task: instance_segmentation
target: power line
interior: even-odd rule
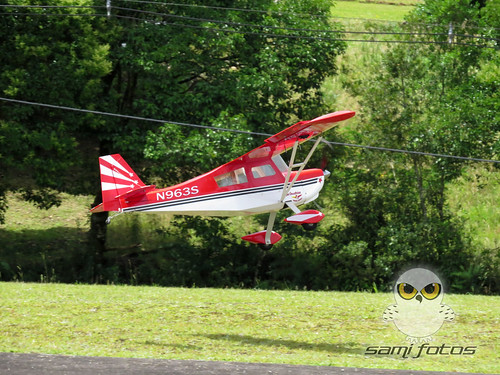
[[[264,29],[279,30],[322,33],[337,34],[357,34],[380,35],[419,35],[417,36],[425,35],[440,36],[438,35],[448,36],[448,33],[424,33],[402,32],[378,32],[360,31],[338,30],[313,29],[303,28],[299,28],[282,26],[266,25],[246,23],[237,22],[225,20],[219,20],[184,16],[172,14],[141,10],[131,8],[113,7],[115,9],[126,11],[130,11],[144,14],[161,16],[163,17],[180,19],[192,21],[207,22],[234,26],[247,27],[252,27]],[[478,37],[471,35],[458,35],[454,34],[455,36]]]
[[[331,19],[356,20],[397,24],[410,24],[406,21],[396,21],[376,19],[351,17],[333,16],[326,14],[297,13],[284,11],[277,11],[256,9],[228,7],[201,5],[203,4],[187,4],[157,1],[137,0],[114,0],[121,2],[165,6],[183,7],[231,11],[246,13],[256,13],[282,16],[286,15],[304,17],[323,17],[327,16]],[[108,8],[108,6],[90,6],[82,5],[83,6],[73,5],[20,5],[0,4],[0,7],[9,8],[94,8]],[[419,25],[429,27],[441,27],[446,29],[449,25],[412,22],[411,25]],[[468,30],[469,29],[500,30],[500,28],[489,26],[479,26],[467,25]],[[118,7],[110,6],[112,8],[116,8]]]
[[[50,104],[26,101],[8,98],[0,97],[0,100],[8,102],[42,107],[76,112],[99,115],[135,120],[165,124],[165,123],[182,126],[198,128],[211,130],[231,132],[250,135],[266,136],[268,137],[273,135],[271,134],[263,133],[246,131],[235,129],[215,127],[214,126],[194,124],[149,118],[138,116],[120,114],[108,112],[84,109]]]
[[[229,29],[170,22],[144,19],[136,17],[114,14],[112,16],[116,18],[143,21],[176,27],[200,29],[218,33],[235,33],[276,38],[301,39],[310,40],[355,42],[376,43],[424,44],[446,44],[487,48],[497,48],[497,47],[472,43],[468,43],[446,40],[440,41],[418,40],[385,40],[363,39],[334,38],[326,36],[317,36],[290,34],[281,34]],[[151,15],[190,21],[215,23],[220,24],[242,27],[254,27],[264,29],[319,33],[336,34],[381,35],[388,35],[437,36],[449,36],[449,33],[395,32],[355,31],[343,30],[327,30],[298,28],[279,26],[242,23],[225,20],[218,20],[192,17],[120,7],[111,7],[114,9]],[[40,8],[44,9],[65,8],[105,8],[101,6],[56,6],[16,5],[15,8]],[[6,15],[8,14],[30,16],[79,16],[80,14],[29,13],[6,12],[0,15]],[[482,36],[462,34],[453,34],[453,37],[472,38],[498,42],[499,39]],[[110,16],[102,14],[87,14],[83,13],[82,15],[91,16]],[[218,9],[243,10],[239,8],[230,8],[214,7]],[[168,3],[145,2],[147,3],[180,5],[178,4]],[[9,7],[9,5],[0,5],[0,7]]]
[[[249,31],[243,30],[235,30],[223,28],[216,28],[205,26],[185,24],[154,20],[148,20],[132,16],[112,15],[116,18],[150,22],[159,25],[167,25],[176,27],[198,29],[218,33],[241,34],[259,36],[270,38],[314,40],[336,42],[350,42],[373,43],[384,43],[389,44],[393,43],[400,44],[419,44],[430,45],[434,44],[443,45],[449,45],[466,46],[484,48],[491,48],[496,49],[499,47],[470,43],[463,43],[454,41],[450,43],[449,40],[438,41],[420,40],[385,40],[363,39],[335,38],[323,36],[314,36],[290,34],[281,34]],[[366,32],[370,35],[373,35],[373,33]]]
[[[407,40],[384,40],[362,39],[353,39],[309,36],[284,34],[262,33],[246,31],[212,28],[204,26],[190,25],[174,23],[162,21],[161,24],[176,27],[204,30],[216,33],[239,34],[259,36],[271,38],[294,39],[329,41],[371,43],[400,44],[420,44],[424,45],[439,44],[447,45],[447,44],[463,46],[467,46],[485,48],[498,48],[479,44],[454,42],[450,43],[447,41],[429,41]],[[74,17],[109,17],[105,14],[87,13],[69,13],[65,14],[55,13],[19,13],[5,12],[0,14],[0,16],[4,15],[27,16],[50,16],[59,17],[63,16]],[[114,18],[143,21],[146,21],[140,18],[128,16],[121,16],[113,15]],[[158,22],[152,21],[148,21],[152,23],[158,24]]]
[[[363,31],[341,30],[314,29],[290,27],[236,22],[232,21],[193,17],[180,15],[129,8],[113,6],[112,9],[150,15],[176,19],[200,22],[206,22],[243,27],[251,27],[263,29],[292,31],[303,32],[323,33],[328,34],[348,34],[371,35],[396,35],[400,36],[404,35],[417,36],[442,36],[449,37],[448,31],[440,33],[418,32]],[[55,6],[33,5],[0,5],[0,7],[27,8],[55,9],[58,8],[86,8],[93,9],[106,8],[103,6]],[[463,34],[453,34],[454,37],[470,38],[499,41],[499,39],[477,35]],[[242,11],[244,9],[238,8],[229,8],[202,6],[189,4],[186,6],[193,6],[207,8],[234,10]],[[160,3],[148,1],[142,1],[138,0],[137,2],[151,4],[164,4],[180,6],[182,4],[168,3]],[[134,17],[124,16],[115,14],[115,17],[122,18],[137,19]],[[191,25],[168,23],[164,24],[175,25],[190,27]],[[304,37],[301,35],[290,35],[290,37]],[[55,14],[40,13],[40,15],[53,15]],[[317,37],[323,39],[322,37]]]
[[[380,32],[374,31],[361,31],[339,30],[315,29],[280,26],[245,23],[237,22],[226,20],[220,20],[194,17],[165,13],[130,8],[118,7],[114,6],[113,9],[138,13],[169,18],[200,22],[206,22],[220,24],[243,27],[251,27],[263,29],[279,30],[303,32],[307,32],[331,34],[350,34],[373,35],[396,35],[400,36],[404,35],[411,36],[443,36],[448,37],[449,35],[448,31],[441,33],[415,32],[394,32],[384,31]],[[500,39],[486,37],[482,36],[466,34],[455,34],[454,32],[453,37],[461,37],[500,41]]]
[[[303,17],[322,17],[329,16],[328,14],[322,15],[318,14],[300,13],[266,10],[257,9],[241,8],[227,7],[215,6],[211,6],[199,4],[186,4],[166,2],[161,2],[141,0],[117,0],[123,2],[136,3],[152,5],[163,5],[179,7],[184,7],[197,8],[219,10],[229,11],[233,11],[245,13],[254,13],[275,15],[280,16],[287,15]]]
[[[31,13],[21,12],[17,13],[7,12],[2,12],[4,13],[0,13],[0,16],[5,15],[26,16],[50,16],[59,17],[63,16],[74,17],[104,17],[108,16],[106,14],[98,13],[63,13],[65,14],[57,13],[46,13],[42,14],[38,13]]]
[[[20,5],[4,4],[0,4],[0,8],[19,8],[23,9],[25,8],[34,9],[32,8],[41,9],[62,9],[71,8],[90,9],[107,8],[104,6],[98,6],[76,5]]]
[[[62,6],[60,5],[20,5],[0,4],[0,8],[29,9],[57,10],[62,9],[80,10],[84,10],[105,9],[105,6],[67,5]],[[29,12],[17,12],[4,12],[0,13],[0,15],[27,16],[72,16],[70,17],[88,16],[93,17],[106,16],[106,14],[92,13],[51,13],[45,12],[41,13]]]
[[[215,6],[211,6],[199,4],[187,4],[168,2],[145,0],[115,0],[121,2],[154,5],[162,5],[180,7],[185,7],[230,11],[267,14],[281,16],[286,15],[304,17],[325,17],[325,15],[308,13],[298,13],[283,11],[262,10],[258,9],[240,8]],[[326,15],[330,18],[340,19],[370,21],[390,23],[406,23],[406,21],[402,22],[398,21],[383,20],[377,19],[361,18],[334,16],[333,17],[329,14]],[[448,28],[448,25],[417,23],[411,23],[414,25],[419,25],[439,27]],[[484,27],[476,26],[468,26],[468,28],[483,29],[489,30],[490,29],[500,29],[488,26]]]
[[[70,107],[50,104],[27,101],[2,97],[0,97],[0,100],[12,103],[42,107],[90,114],[114,117],[142,121],[190,127],[217,131],[230,132],[248,135],[269,137],[274,134],[218,127],[165,120],[107,112]],[[342,142],[324,141],[326,143],[332,145],[365,149],[389,152],[401,153],[434,157],[441,158],[446,158],[477,162],[497,163],[500,164],[500,160],[495,160],[460,156],[409,150],[355,144]]]

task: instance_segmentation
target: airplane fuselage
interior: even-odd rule
[[[188,215],[217,216],[233,216],[248,215],[276,211],[283,208],[284,203],[280,201],[283,189],[285,178],[282,172],[269,176],[275,181],[257,186],[245,186],[254,184],[250,177],[247,173],[247,182],[221,187],[214,188],[211,180],[215,181],[213,172],[177,185],[163,189],[156,189],[149,192],[138,202],[124,200],[122,212],[157,212]],[[324,172],[319,169],[309,169],[303,171],[285,198],[284,202],[291,202],[298,206],[316,199],[324,183]]]

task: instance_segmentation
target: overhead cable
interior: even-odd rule
[[[251,27],[263,29],[292,31],[297,32],[307,32],[331,34],[349,34],[372,35],[390,35],[431,36],[449,36],[448,31],[440,33],[422,32],[401,32],[379,31],[363,31],[341,30],[315,29],[290,27],[237,22],[226,20],[193,17],[189,16],[158,12],[138,9],[113,6],[112,9],[168,18],[172,18],[182,20],[220,24],[242,27]],[[38,8],[45,9],[68,8],[85,8],[94,9],[105,8],[105,6],[72,6],[20,5],[0,5],[0,7],[25,8]],[[496,38],[486,37],[481,35],[461,34],[453,34],[453,37],[471,38],[498,41],[500,40]],[[143,20],[138,18],[116,14],[112,15],[118,18],[125,18]],[[169,23],[163,23],[169,25],[191,27],[192,25]],[[54,13],[49,14],[45,13],[35,14],[29,13],[31,15],[59,15]],[[179,5],[174,3],[167,3],[145,2],[158,4]],[[221,8],[223,9],[238,10],[243,10],[239,8]],[[18,15],[27,15],[27,13],[12,13]],[[293,35],[292,37],[302,37],[302,35]],[[207,7],[220,9],[221,7]],[[319,37],[321,40],[326,38]],[[0,14],[9,14],[7,12]],[[208,27],[203,28],[210,29]]]
[[[240,8],[216,6],[212,6],[201,4],[188,4],[169,2],[145,0],[115,0],[121,2],[153,5],[197,8],[229,11],[255,13],[267,14],[281,16],[286,15],[302,17],[325,17],[325,15],[308,13],[299,13],[284,11],[263,10],[259,9]],[[328,17],[336,19],[358,20],[365,21],[391,23],[406,23],[406,21],[401,22],[397,21],[363,18],[332,16],[327,14]],[[417,23],[411,23],[426,26],[443,27],[447,29],[448,25]],[[467,28],[486,29],[498,29],[500,28],[473,26],[468,25]]]
[[[83,113],[129,119],[133,120],[176,125],[217,131],[230,132],[255,136],[271,137],[273,134],[249,131],[204,125],[158,119],[129,115],[70,107],[50,104],[34,102],[10,98],[0,97],[1,101],[19,104],[28,105]],[[326,143],[332,145],[382,151],[427,156],[441,158],[457,159],[467,161],[493,163],[500,164],[500,160],[485,159],[472,157],[417,151],[366,145],[362,145],[342,142],[324,141]]]
[[[201,4],[187,4],[168,2],[140,0],[113,0],[122,2],[152,5],[195,8],[231,11],[246,13],[257,13],[281,16],[288,15],[302,17],[325,17],[325,14],[297,13],[285,11],[279,11],[255,9],[216,6],[212,6]],[[80,6],[64,5],[20,5],[0,4],[0,7],[11,8],[95,8],[108,8],[108,6],[88,6],[84,5]],[[328,14],[327,16],[332,19],[337,19],[363,21],[376,22],[403,24],[410,24],[406,21],[397,21],[354,17],[332,16]],[[437,27],[448,28],[448,25],[429,23],[411,22],[411,25],[419,25],[427,27]],[[500,28],[489,26],[482,26],[466,25],[467,29],[500,30]],[[117,8],[110,4],[109,8]]]
[[[222,20],[201,18],[164,13],[120,7],[114,7],[112,8],[119,10],[151,15],[190,21],[204,22],[227,25],[245,27],[253,27],[263,29],[307,32],[331,34],[353,34],[376,35],[400,35],[423,36],[448,36],[448,32],[438,33],[414,32],[394,32],[384,31],[380,32],[374,31],[361,31],[339,30],[318,29],[302,28],[291,27],[283,26],[267,25],[237,22],[226,20]],[[461,37],[483,39],[499,41],[499,39],[489,38],[483,36],[462,34],[453,34],[454,37]]]
[[[484,48],[491,48],[496,49],[499,47],[472,43],[466,43],[453,41],[451,44],[448,40],[439,41],[425,40],[395,40],[397,39],[387,40],[361,39],[341,38],[342,37],[335,38],[324,36],[316,36],[289,34],[281,34],[262,32],[258,32],[242,30],[236,30],[224,28],[219,28],[197,25],[183,24],[172,22],[153,20],[148,20],[131,16],[116,15],[116,14],[111,17],[141,21],[147,21],[156,25],[167,25],[177,27],[204,30],[217,33],[238,34],[260,36],[268,38],[272,38],[313,40],[335,42],[341,41],[342,42],[380,43],[390,44],[394,43],[401,44],[417,44],[430,45],[434,44],[466,46]],[[374,33],[368,33],[368,35],[372,35]]]
[[[8,12],[0,13],[0,15],[47,16],[93,16],[112,17],[116,18],[149,22],[155,24],[167,25],[175,27],[188,28],[206,30],[212,32],[235,33],[275,38],[333,41],[376,43],[424,44],[445,44],[486,48],[498,48],[497,46],[483,45],[475,43],[467,43],[450,40],[448,32],[438,33],[414,32],[388,32],[366,31],[311,29],[236,22],[227,20],[221,20],[193,17],[128,8],[118,7],[114,6],[112,9],[161,17],[182,20],[228,25],[233,26],[297,32],[332,34],[336,34],[340,36],[335,38],[327,36],[316,36],[296,34],[283,34],[249,31],[240,29],[236,30],[224,28],[217,28],[206,26],[188,24],[145,19],[128,15],[111,14],[109,8],[107,14],[75,14]],[[341,37],[346,34],[369,35],[391,35],[402,36],[406,35],[411,36],[445,36],[449,38],[443,41],[427,40],[390,40],[356,39]],[[16,4],[15,8],[40,8],[44,9],[65,8],[105,8],[102,6],[39,6],[33,5],[25,6]],[[466,38],[481,39],[487,41],[495,41],[498,45],[499,39],[480,35],[460,34],[453,34],[453,38]],[[9,7],[9,5],[0,5],[0,7]],[[226,8],[229,9],[240,9],[238,8]]]

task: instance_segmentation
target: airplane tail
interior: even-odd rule
[[[94,213],[106,211],[121,211],[122,203],[120,198],[130,194],[131,192],[142,191],[147,187],[122,157],[118,154],[113,154],[100,157],[99,158],[101,185],[103,203],[95,207],[90,211]]]

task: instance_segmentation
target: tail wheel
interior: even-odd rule
[[[305,223],[301,225],[303,226],[303,228],[308,231],[312,231],[312,230],[316,229],[317,225],[317,223]]]

